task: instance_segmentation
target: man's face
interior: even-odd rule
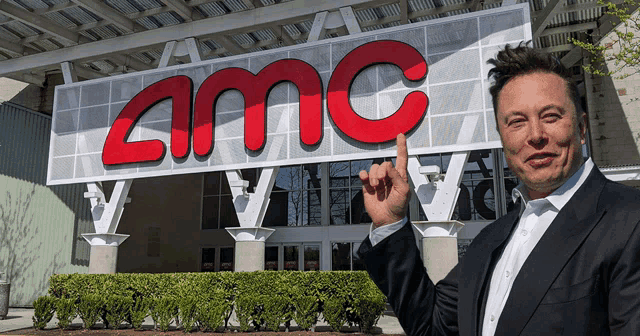
[[[515,77],[506,83],[498,96],[498,104],[497,123],[508,165],[511,169],[526,186],[531,199],[545,197],[559,187],[577,171],[582,163],[582,153],[581,146],[584,142],[585,136],[586,115],[582,112],[579,118],[576,114],[575,107],[570,98],[565,80],[556,74],[539,72]]]

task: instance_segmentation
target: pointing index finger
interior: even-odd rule
[[[396,165],[396,169],[402,178],[406,181],[407,179],[407,174],[408,154],[405,134],[399,133],[396,139],[397,151]]]

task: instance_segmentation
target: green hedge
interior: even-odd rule
[[[161,330],[167,330],[172,320],[186,332],[190,332],[195,328],[205,331],[215,331],[228,324],[228,320],[234,309],[239,322],[239,329],[245,331],[252,327],[256,330],[276,330],[283,326],[287,330],[293,320],[304,330],[313,328],[320,314],[336,330],[344,325],[359,326],[362,332],[370,332],[383,313],[386,299],[364,271],[322,271],[310,272],[288,271],[260,271],[254,272],[186,273],[162,274],[61,274],[50,277],[49,296],[59,299],[63,298],[75,303],[78,314],[83,320],[85,327],[89,328],[101,318],[104,324],[116,329],[124,322],[138,330],[144,318],[150,315]],[[44,321],[49,316],[45,315],[37,321]]]

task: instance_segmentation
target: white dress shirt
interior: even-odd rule
[[[590,157],[569,180],[547,197],[535,200],[530,200],[521,183],[513,191],[512,195],[514,202],[521,197],[520,219],[493,271],[488,294],[482,332],[482,336],[493,336],[500,316],[503,310],[517,274],[529,255],[558,213],[571,198],[587,178],[594,166],[593,162]],[[370,240],[373,246],[401,228],[406,222],[406,218],[398,222],[380,227],[370,231]]]

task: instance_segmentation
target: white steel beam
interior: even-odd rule
[[[312,27],[307,38],[308,42],[319,41],[324,35],[325,30],[324,27],[325,22],[328,15],[327,11],[316,13]]]
[[[61,64],[61,68],[65,84],[70,84],[78,81],[77,75],[73,66],[71,62],[62,62]]]
[[[22,56],[24,52],[24,48],[22,45],[11,42],[4,39],[0,39],[0,50],[1,50],[8,53],[13,56],[18,56],[18,57]]]
[[[540,35],[540,37],[545,36],[557,34],[574,32],[585,31],[595,29],[597,29],[597,22],[587,22],[583,23],[571,25],[552,28],[548,28],[544,29]]]
[[[248,181],[243,180],[241,172],[236,170],[225,171],[234,202],[234,206],[241,228],[261,227],[267,208],[270,201],[269,197],[278,173],[279,167],[267,167],[262,169],[256,188],[254,193],[247,193],[246,188],[248,185]]]
[[[408,5],[408,0],[400,0],[399,4],[400,6],[400,23],[403,24],[407,24],[409,23],[408,14],[409,14],[408,11],[409,10]]]
[[[354,14],[353,9],[349,6],[345,7],[340,8],[340,12],[342,16],[342,18],[347,28],[350,35],[361,33],[361,28]]]
[[[247,51],[243,48],[236,42],[234,41],[230,38],[224,35],[220,35],[216,37],[215,36],[214,40],[228,51],[234,54],[235,55],[246,53]]]
[[[201,57],[200,49],[198,41],[194,38],[186,38],[185,41],[189,54],[191,62],[199,62],[202,60]]]
[[[561,8],[560,4],[566,2],[563,0],[550,0],[532,24],[533,39],[538,38],[549,22],[555,17],[557,13]]]
[[[170,41],[168,42],[167,42],[164,48],[163,53],[159,62],[158,67],[158,68],[162,68],[168,66],[170,61],[173,56],[177,42],[178,41]]]
[[[187,22],[193,21],[194,15],[198,12],[194,12],[191,7],[190,7],[182,0],[160,0],[169,7],[179,15]],[[201,18],[200,14],[196,19],[200,19]]]
[[[100,16],[110,23],[122,29],[127,32],[133,32],[136,30],[146,30],[144,27],[136,23],[112,8],[107,5],[102,1],[93,0],[71,0],[81,6],[91,11]]]
[[[155,68],[149,64],[147,64],[136,59],[131,56],[127,55],[117,54],[110,54],[106,58],[120,65],[123,65],[138,71],[147,70]]]
[[[80,42],[80,35],[58,25],[45,17],[36,14],[11,4],[6,1],[0,0],[0,13],[10,17],[23,23],[29,25],[72,43],[76,44]]]

